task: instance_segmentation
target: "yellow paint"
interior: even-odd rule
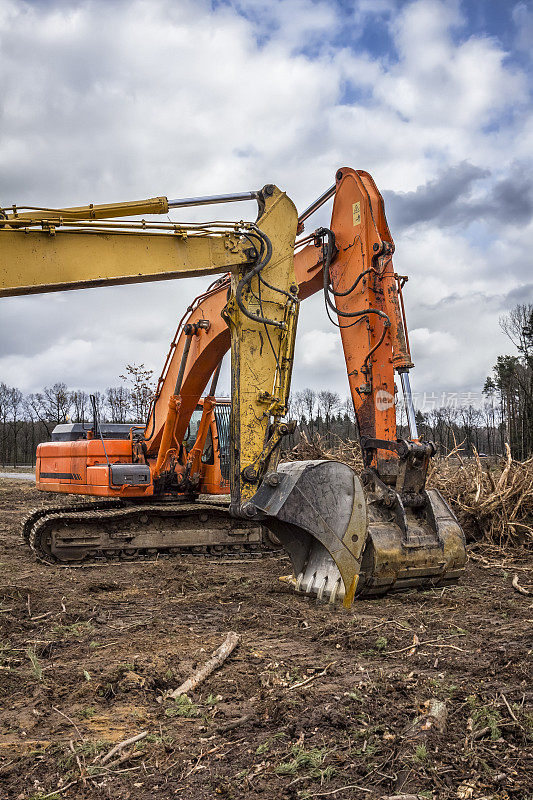
[[[108,231],[91,233],[84,229],[80,231],[60,228],[53,235],[43,230],[0,227],[0,297],[115,284],[135,283],[224,272],[248,261],[244,251],[250,244],[244,240],[239,241],[231,234],[186,237],[172,233],[145,232],[137,229],[122,232],[112,229]]]
[[[269,340],[264,324],[247,318],[238,307],[234,295],[238,282],[244,273],[238,271],[232,275],[232,294],[224,312],[231,332],[232,380],[232,429],[231,442],[233,462],[231,488],[232,502],[237,505],[244,503],[254,495],[258,484],[242,481],[242,471],[259,460],[267,439],[270,423],[277,420],[286,413],[292,366],[298,304],[294,294],[289,298],[262,285],[260,289],[264,317],[285,323],[285,330],[268,325]],[[290,286],[296,286],[293,259],[293,253],[297,222],[297,212],[291,200],[275,187],[273,195],[266,199],[265,210],[258,222],[260,229],[266,233],[272,244],[272,257],[261,273],[268,283],[290,293]],[[249,312],[253,314],[260,309],[257,298],[259,294],[259,280],[256,276],[252,282],[253,293],[243,296]]]
[[[110,204],[90,204],[85,206],[60,209],[42,209],[20,212],[15,208],[14,212],[6,215],[11,227],[19,227],[19,221],[23,219],[26,224],[30,220],[71,220],[95,220],[129,216],[135,216],[147,214],[168,214],[168,201],[166,197],[158,197],[145,200]]]
[[[343,607],[350,608],[353,603],[356,590],[359,578],[359,575],[354,576],[350,586],[344,597],[343,602]]]
[[[251,267],[247,251],[251,242],[239,234],[252,228],[248,223],[219,225],[201,229],[197,226],[179,226],[172,223],[94,222],[117,216],[164,212],[168,206],[166,198],[102,206],[91,205],[72,209],[16,212],[0,220],[0,297],[105,285],[151,281],[232,271],[232,295],[224,312],[232,333],[232,496],[237,507],[255,493],[258,484],[242,482],[242,469],[260,461],[271,422],[277,422],[286,413],[293,361],[298,305],[293,259],[297,220],[297,209],[286,195],[274,186],[271,194],[266,196],[257,225],[270,239],[273,254],[261,273],[265,280],[285,293],[261,285],[257,276],[252,280],[252,292],[242,297],[249,313],[260,311],[258,298],[261,294],[262,316],[283,325],[278,327],[248,318],[237,305],[234,294],[237,283]],[[264,465],[272,467],[279,457],[279,447]]]

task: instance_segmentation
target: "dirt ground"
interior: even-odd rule
[[[20,520],[42,498],[32,486],[17,480],[0,480],[0,797],[20,800],[64,798],[146,800],[150,798],[304,800],[311,798],[379,798],[400,793],[415,793],[424,798],[523,800],[533,797],[531,687],[530,675],[532,598],[512,588],[514,574],[522,586],[532,586],[525,555],[476,549],[460,587],[357,602],[351,611],[330,609],[293,594],[277,577],[289,571],[289,561],[280,555],[253,561],[166,560],[91,568],[53,568],[38,564],[20,540]],[[229,630],[241,634],[240,644],[223,666],[185,700],[157,702],[163,692],[176,687],[220,645]],[[102,763],[114,744],[146,731],[147,735]],[[440,709],[438,722],[429,728],[428,700],[441,701]]]

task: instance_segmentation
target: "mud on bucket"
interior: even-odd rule
[[[332,602],[343,600],[344,606],[350,606],[355,596],[372,596],[415,588],[424,589],[456,583],[462,574],[466,560],[464,536],[454,514],[436,490],[423,490],[416,506],[404,508],[400,494],[394,491],[396,501],[393,507],[385,505],[373,491],[364,491],[358,476],[344,463],[333,461],[303,461],[279,465],[277,473],[267,475],[252,502],[264,516],[263,522],[279,539],[291,558],[294,574],[289,583],[299,592]]]

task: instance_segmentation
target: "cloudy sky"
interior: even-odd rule
[[[0,0],[0,204],[73,205],[166,195],[172,197],[250,190],[272,181],[287,191],[301,210],[333,182],[336,169],[345,165],[370,171],[384,195],[389,222],[396,244],[395,269],[410,276],[406,299],[415,369],[411,379],[417,392],[478,392],[499,353],[513,351],[497,325],[499,317],[518,302],[533,302],[531,255],[533,244],[533,122],[530,103],[533,6],[529,0],[137,0]],[[0,300],[0,380],[29,392],[63,379],[72,388],[96,389],[115,384],[126,363],[144,363],[159,373],[179,316],[206,281],[197,279]],[[347,389],[337,331],[329,326],[320,296],[302,304],[293,387]],[[247,214],[242,205],[233,211],[237,219]]]

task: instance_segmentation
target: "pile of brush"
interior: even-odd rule
[[[523,545],[533,541],[533,457],[522,462],[512,459],[510,448],[506,444],[506,457],[498,459],[481,459],[475,450],[473,457],[465,458],[458,445],[448,457],[435,459],[430,469],[428,485],[438,489],[454,509],[468,536],[476,540],[485,539],[500,546]]]
[[[358,473],[362,471],[363,464],[360,446],[356,441],[346,441],[335,436],[331,439],[317,434],[308,439],[305,433],[301,432],[298,444],[289,451],[284,453],[283,461],[322,460],[331,460],[340,461],[347,464]]]
[[[483,540],[502,546],[528,544],[533,540],[533,458],[520,462],[512,459],[510,449],[506,444],[506,457],[499,459],[481,459],[475,451],[473,457],[466,457],[459,444],[447,457],[436,457],[432,461],[428,477],[428,486],[439,490],[455,511],[469,540]],[[359,473],[363,468],[360,448],[357,442],[336,440],[331,444],[325,437],[315,436],[310,439],[302,434],[299,443],[285,456],[285,460],[328,459],[343,461]]]

